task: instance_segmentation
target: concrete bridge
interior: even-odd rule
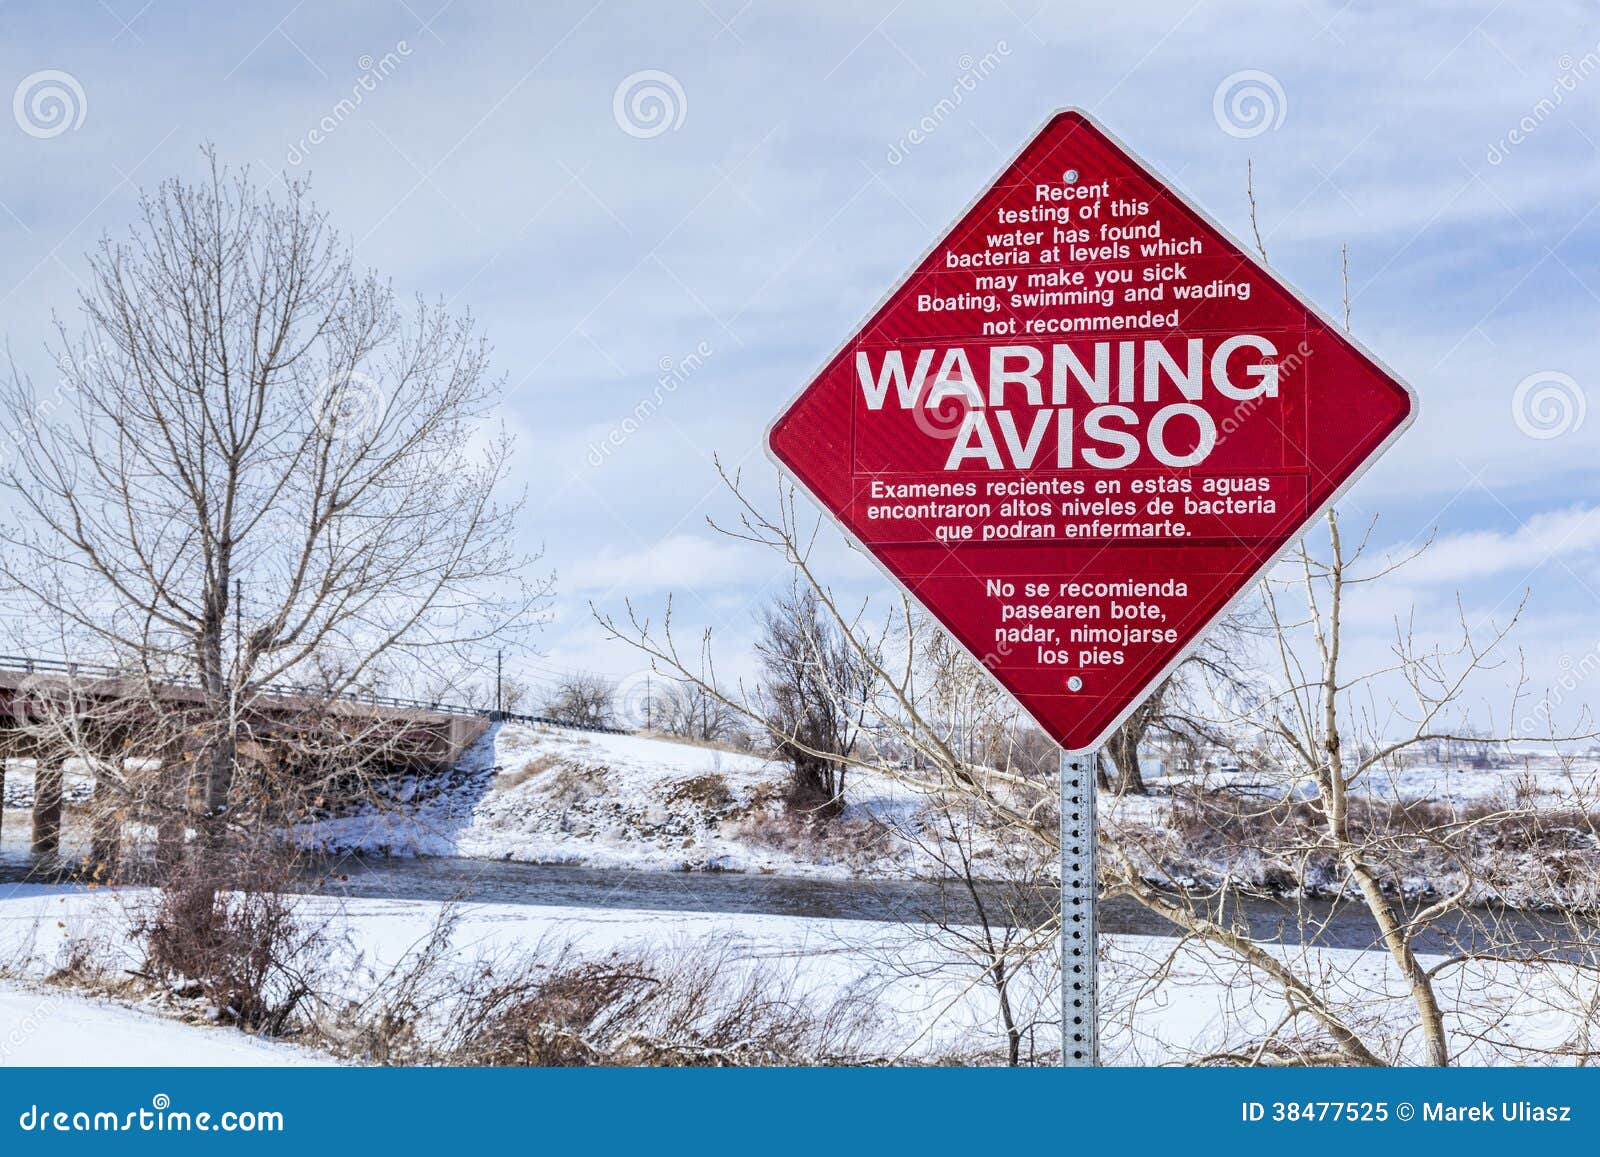
[[[35,765],[31,850],[39,857],[52,857],[59,853],[66,762],[73,750],[91,750],[109,760],[181,760],[182,754],[152,749],[152,694],[163,717],[182,721],[187,703],[199,708],[205,697],[197,685],[178,681],[158,683],[153,688],[111,667],[22,656],[0,656],[0,793],[3,797],[6,760],[31,758]],[[311,738],[324,748],[336,743],[340,760],[382,773],[440,771],[454,766],[465,750],[484,734],[496,713],[471,706],[374,695],[344,695],[331,698],[305,687],[270,685],[254,689],[249,704],[240,714],[247,740],[239,746],[247,757],[264,762],[292,762],[291,753]],[[116,858],[117,830],[95,833],[95,860]],[[71,745],[59,738],[63,726],[75,732]]]

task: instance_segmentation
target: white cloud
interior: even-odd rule
[[[699,590],[737,585],[771,574],[771,561],[760,556],[756,548],[727,540],[719,540],[699,535],[674,534],[639,550],[623,551],[607,548],[594,553],[558,577],[558,588],[563,595],[633,594],[671,590]]]
[[[1583,556],[1600,548],[1600,507],[1576,505],[1565,509],[1539,513],[1511,532],[1483,530],[1450,534],[1436,541],[1417,561],[1404,569],[1405,582],[1416,585],[1462,584],[1498,575],[1527,576],[1549,561]]]

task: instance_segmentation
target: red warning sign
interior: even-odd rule
[[[1208,626],[1413,419],[1416,404],[1410,389],[1083,113],[1073,110],[1055,115],[801,392],[768,431],[768,446],[777,461],[1069,751],[1092,749],[1176,665]]]

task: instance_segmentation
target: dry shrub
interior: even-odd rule
[[[61,946],[50,969],[43,978],[45,984],[61,987],[103,989],[117,986],[118,978],[107,964],[108,948],[102,939],[91,934],[69,936]]]
[[[695,804],[712,811],[721,812],[731,808],[736,800],[725,777],[719,773],[709,773],[682,781],[675,785],[669,796],[670,801]]]
[[[548,798],[554,805],[569,808],[586,804],[607,794],[607,769],[600,766],[562,762],[548,786]]]
[[[393,1065],[444,1064],[480,1066],[723,1066],[765,1064],[868,1063],[868,1036],[881,1019],[874,1004],[855,989],[824,997],[801,992],[795,975],[740,958],[728,941],[696,942],[647,957],[631,954],[583,955],[574,945],[550,940],[467,963],[450,948],[460,915],[452,905],[418,945],[377,980],[366,1000],[347,1006],[321,1025],[323,1041],[340,1055],[370,1063]]]
[[[884,824],[874,819],[862,818],[820,820],[807,814],[787,811],[776,814],[751,814],[735,826],[735,833],[741,841],[816,863],[839,863],[858,869],[866,867],[887,853],[893,853],[897,845],[894,833]]]
[[[519,970],[483,991],[469,1007],[469,1016],[452,1060],[466,1065],[575,1067],[608,1063],[604,1040],[607,1025],[633,1022],[650,1002],[658,982],[643,962],[614,956],[601,960],[571,960],[565,954],[552,965]]]
[[[316,970],[326,961],[330,947],[326,922],[302,919],[302,899],[287,890],[294,867],[282,852],[237,847],[224,855],[193,854],[170,872],[153,905],[135,916],[131,931],[146,953],[141,975],[166,984],[176,995],[203,998],[217,1010],[217,1015],[249,1031],[284,1035],[296,1016],[315,1000],[321,979]],[[217,867],[225,861],[232,869],[225,876]]]
[[[597,959],[583,959],[567,948],[550,964],[516,974],[482,995],[450,1059],[453,1063],[473,1065],[589,1066],[593,1065],[724,1066],[863,1063],[868,1032],[875,1021],[872,1003],[851,990],[828,999],[800,993],[794,975],[737,958],[727,941],[695,944],[653,959],[616,953]]]
[[[1353,794],[1348,801],[1348,829],[1387,892],[1400,893],[1409,879],[1429,880],[1445,891],[1454,889],[1453,876],[1469,872],[1478,886],[1478,899],[1520,904],[1535,902],[1585,908],[1600,900],[1591,882],[1600,877],[1600,815],[1579,808],[1539,808],[1493,799],[1457,803],[1423,799],[1397,802]],[[1181,788],[1173,793],[1168,823],[1173,839],[1162,853],[1170,874],[1202,877],[1228,868],[1245,881],[1273,891],[1314,893],[1336,887],[1343,877],[1334,852],[1320,837],[1325,821],[1317,801],[1282,798],[1233,789]]]

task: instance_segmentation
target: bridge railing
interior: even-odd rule
[[[305,697],[334,699],[343,702],[443,714],[501,719],[601,733],[632,734],[632,730],[596,724],[574,723],[543,716],[500,711],[489,708],[363,692],[347,692],[331,695],[325,689],[306,684],[271,683],[260,685],[253,690],[259,693],[281,698]],[[26,674],[47,674],[110,679],[131,677],[138,673],[109,665],[29,656],[0,655],[0,670],[20,671]],[[199,688],[199,680],[183,676],[163,677],[160,682],[170,686]]]

